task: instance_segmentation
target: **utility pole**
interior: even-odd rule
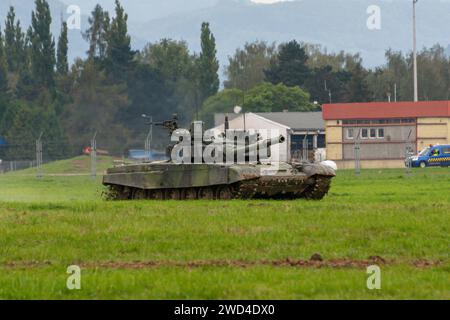
[[[245,133],[246,131],[246,113],[244,108],[245,106],[245,91],[243,91],[242,100],[243,115],[244,131]]]
[[[151,161],[151,148],[153,133],[153,117],[149,117],[150,123],[150,127],[146,138],[145,145],[145,149],[146,157],[147,161]]]
[[[397,83],[395,83],[394,86],[394,90],[395,102],[397,102]]]
[[[327,86],[327,82],[325,79],[324,83],[325,91],[327,91],[329,96],[329,103],[332,104],[332,93],[330,88],[329,90]]]
[[[419,101],[418,96],[418,86],[417,65],[417,48],[416,27],[416,5],[419,0],[413,0],[413,57],[414,63],[413,61],[414,67],[414,102],[418,102]]]
[[[43,177],[42,167],[43,159],[43,153],[42,140],[43,132],[41,132],[38,139],[36,141],[36,162],[37,174],[37,178],[40,179]]]
[[[91,150],[90,154],[91,156],[91,177],[95,179],[97,174],[97,165],[96,167],[97,159],[97,140],[96,142],[97,130],[91,140]]]

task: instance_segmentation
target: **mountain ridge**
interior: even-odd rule
[[[247,0],[169,0],[162,2],[158,0],[121,0],[122,4],[129,15],[129,28],[134,49],[141,49],[149,42],[157,41],[162,38],[169,38],[188,41],[191,50],[198,52],[200,48],[200,26],[203,21],[209,21],[217,40],[218,56],[222,67],[227,64],[227,58],[248,41],[262,40],[278,43],[294,39],[305,42],[321,45],[330,52],[337,52],[343,50],[353,53],[361,53],[366,66],[373,67],[384,64],[384,54],[387,49],[410,51],[412,46],[412,16],[411,4],[409,0],[388,1],[384,0],[308,0],[280,2],[273,4],[257,4]],[[418,5],[418,38],[419,48],[440,43],[450,55],[448,16],[450,16],[450,2],[434,0],[421,0]],[[53,18],[52,31],[56,41],[60,28],[60,14],[67,18],[66,8],[69,3],[79,5],[82,10],[82,30],[69,30],[70,60],[72,61],[77,57],[84,57],[87,50],[87,43],[82,39],[81,31],[87,29],[87,18],[95,5],[91,0],[49,0]],[[0,4],[0,19],[4,21],[9,5],[15,5],[17,15],[25,29],[31,21],[32,0],[2,0]],[[366,9],[371,5],[378,5],[381,10],[381,30],[370,31],[366,25],[369,15]],[[114,0],[98,0],[102,6],[112,12]]]

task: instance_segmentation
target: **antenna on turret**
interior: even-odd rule
[[[229,120],[228,116],[225,116],[225,132],[229,130],[230,126],[229,124]]]

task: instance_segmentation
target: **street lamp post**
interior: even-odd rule
[[[416,28],[416,5],[419,0],[413,0],[413,50],[414,78],[414,102],[418,102],[418,85],[417,66],[417,49]]]

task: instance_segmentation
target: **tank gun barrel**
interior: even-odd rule
[[[272,146],[283,143],[287,140],[285,138],[283,135],[279,135],[281,136],[270,138],[271,139],[262,140],[244,147],[233,148],[234,150],[234,155],[236,156],[243,153],[247,156],[248,156],[251,151],[258,151],[263,149],[267,149],[269,154],[270,154],[270,150],[271,146]]]

